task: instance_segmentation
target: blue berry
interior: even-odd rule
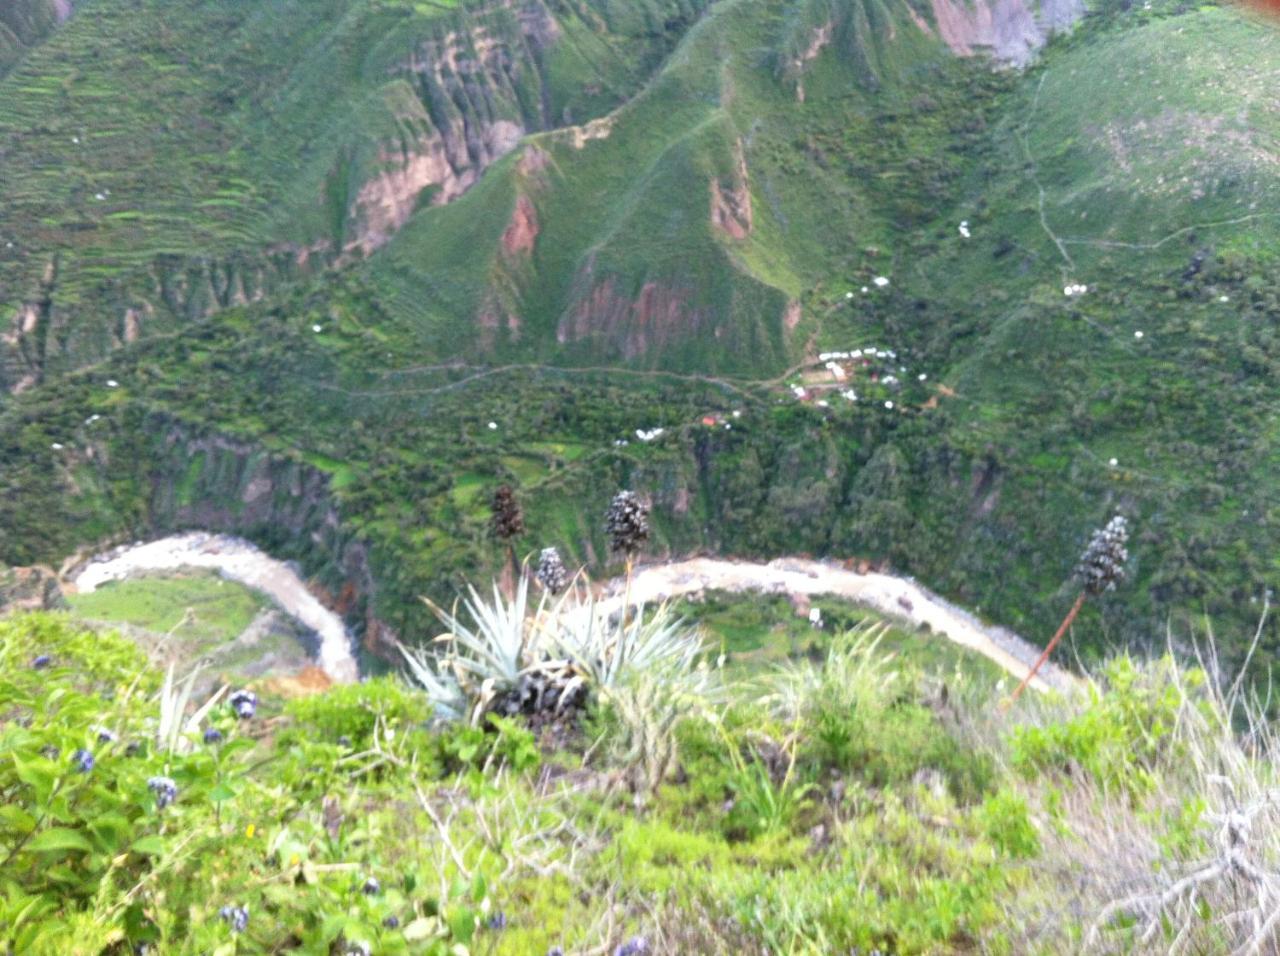
[[[388,915],[382,922],[383,927],[394,930],[399,927],[400,922],[397,916],[393,915]]]
[[[227,923],[234,934],[243,933],[247,927],[249,915],[247,907],[235,907],[227,905],[221,908],[218,915]]]
[[[147,782],[148,787],[155,796],[157,809],[163,809],[173,803],[179,791],[174,780],[166,776],[153,776]]]
[[[642,936],[634,936],[626,942],[618,946],[614,952],[614,956],[643,956],[649,952],[649,945],[646,938]]]
[[[51,656],[47,654],[41,654],[32,660],[31,667],[36,670],[40,670],[46,668],[51,664],[52,660]]]
[[[254,716],[258,700],[257,695],[251,691],[242,689],[233,693],[229,699],[229,703],[240,719],[249,719]]]

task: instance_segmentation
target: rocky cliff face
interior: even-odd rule
[[[73,0],[6,0],[0,7],[0,76],[4,75],[30,48],[44,41],[63,22],[73,13]]]
[[[262,250],[219,257],[157,256],[148,267],[119,280],[95,283],[67,292],[66,280],[75,283],[80,276],[66,277],[63,256],[50,256],[39,279],[30,286],[25,297],[7,317],[0,316],[0,392],[18,394],[62,372],[66,372],[147,335],[203,319],[223,309],[260,301],[289,282],[323,267],[335,258],[327,246],[309,248],[285,244]]]
[[[938,35],[958,55],[966,56],[978,53],[986,53],[1007,64],[1025,67],[1053,33],[1067,29],[1084,16],[1086,9],[1082,0],[983,0],[932,0],[933,19]]]
[[[367,547],[344,531],[327,474],[292,457],[274,454],[212,432],[200,432],[157,415],[149,423],[156,433],[155,456],[148,473],[151,489],[146,531],[152,536],[197,529],[231,533],[252,540],[278,558],[297,561],[326,604],[344,617],[351,630],[362,638],[366,651],[385,651],[385,641],[393,636],[374,612],[375,585]]]
[[[420,43],[395,70],[407,94],[392,98],[398,135],[379,145],[372,169],[362,175],[350,205],[348,233],[343,249],[367,254],[382,245],[405,223],[425,192],[435,206],[452,201],[474,185],[486,168],[516,148],[524,134],[553,126],[544,57],[563,32],[544,0],[500,0],[473,10],[465,29],[452,25]]]

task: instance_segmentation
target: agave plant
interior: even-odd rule
[[[691,673],[704,646],[699,632],[674,615],[669,605],[663,603],[648,617],[642,604],[631,614],[612,614],[590,597],[583,599],[575,595],[572,601],[561,602],[550,639],[556,650],[582,670],[596,688],[614,688],[636,673],[643,673],[665,677]]]
[[[585,701],[585,682],[568,661],[551,657],[538,639],[540,622],[545,618],[545,594],[532,617],[528,613],[529,576],[522,573],[512,598],[506,599],[495,583],[491,602],[484,600],[471,585],[463,604],[471,625],[452,612],[426,602],[449,631],[436,641],[449,645],[438,667],[432,668],[424,656],[403,650],[415,680],[437,701],[437,710],[444,715],[458,710],[459,699],[465,712],[469,707],[471,720],[478,723],[483,714],[494,711],[508,716],[556,713]]]
[[[529,583],[527,575],[521,575],[510,601],[504,597],[498,585],[494,582],[492,602],[486,602],[472,585],[468,585],[468,594],[462,604],[474,625],[469,625],[453,612],[444,609],[427,599],[423,599],[448,631],[436,640],[450,645],[446,659],[462,683],[473,682],[503,689],[515,686],[523,672],[533,635],[527,615]]]

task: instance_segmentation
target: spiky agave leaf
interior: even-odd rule
[[[195,682],[202,669],[199,665],[194,668],[181,680],[175,680],[175,667],[172,662],[167,669],[159,695],[159,720],[156,731],[157,746],[164,753],[186,753],[191,746],[186,734],[198,735],[200,724],[226,691],[226,686],[222,687],[188,718],[185,713],[192,696]]]
[[[551,640],[557,652],[575,662],[594,686],[601,688],[617,686],[630,674],[645,672],[668,678],[692,670],[704,647],[700,632],[674,616],[669,605],[661,604],[652,615],[646,616],[644,606],[640,605],[632,613],[612,615],[589,595],[585,600],[575,595],[572,601],[562,602],[557,609],[556,621]]]
[[[427,599],[423,599],[448,631],[438,641],[450,644],[449,663],[457,670],[481,683],[491,680],[500,688],[512,687],[525,669],[531,650],[532,630],[527,616],[529,581],[522,573],[512,598],[508,601],[494,582],[492,601],[485,601],[470,583],[463,604],[473,624],[469,625],[452,612],[444,609]]]
[[[460,720],[466,715],[468,707],[466,696],[453,674],[438,672],[434,655],[420,649],[411,649],[396,640],[395,645],[404,660],[410,679],[426,693],[434,708],[436,717],[445,720]]]

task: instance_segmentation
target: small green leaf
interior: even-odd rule
[[[162,855],[165,849],[165,842],[163,838],[158,835],[149,835],[141,838],[133,843],[130,848],[132,852],[144,855],[151,855],[155,856]]]
[[[41,832],[28,844],[27,849],[32,852],[92,851],[92,844],[81,832],[72,829],[55,827]]]
[[[236,796],[236,791],[224,783],[220,783],[211,789],[208,797],[211,802],[223,802],[231,799]]]
[[[402,934],[405,940],[409,942],[416,942],[432,938],[440,934],[442,927],[439,919],[435,917],[422,917],[414,920],[404,927]]]

